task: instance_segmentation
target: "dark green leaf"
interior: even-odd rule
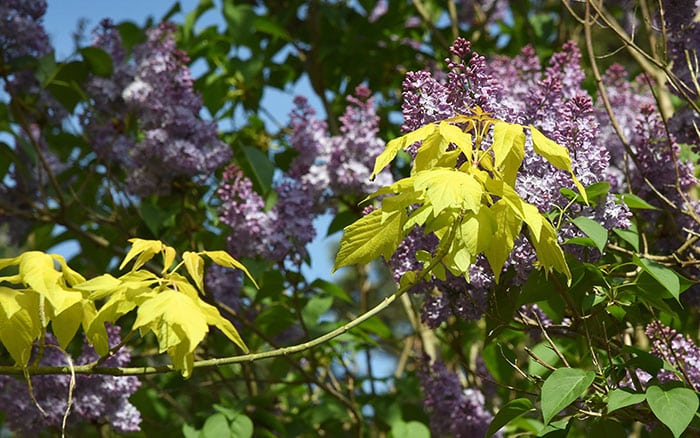
[[[635,255],[633,257],[633,262],[654,278],[656,280],[678,301],[681,290],[680,285],[679,275],[672,269],[648,259],[641,259]]]
[[[265,196],[271,189],[274,170],[274,164],[268,158],[259,148],[248,146],[242,146],[241,149],[245,159],[240,159],[239,161],[245,173],[251,180],[256,191]]]
[[[495,416],[490,425],[486,436],[490,437],[512,420],[520,416],[529,411],[533,410],[533,406],[530,400],[526,398],[519,398],[510,401],[501,407],[501,408]]]
[[[621,198],[628,207],[632,209],[648,209],[657,210],[659,209],[651,205],[641,198],[635,195],[628,193],[620,195]]]
[[[98,76],[109,77],[112,75],[113,67],[113,61],[110,55],[103,50],[97,47],[86,47],[79,50],[85,62],[89,65],[91,72]]]
[[[559,368],[552,373],[545,381],[542,387],[541,396],[542,411],[545,424],[547,424],[562,410],[568,406],[579,397],[585,393],[595,378],[595,372],[572,368]]]
[[[593,240],[597,249],[602,252],[607,242],[608,231],[597,222],[589,218],[581,216],[583,217],[578,217],[572,220],[573,223],[590,238]]]
[[[626,389],[615,389],[608,394],[608,414],[616,410],[643,402],[646,398],[645,394],[634,393]]]

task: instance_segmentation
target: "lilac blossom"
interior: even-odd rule
[[[644,331],[651,343],[651,347],[649,353],[670,364],[676,371],[660,368],[655,376],[641,369],[633,369],[642,390],[646,389],[648,382],[655,377],[659,382],[664,383],[671,381],[683,381],[694,389],[700,388],[700,349],[689,337],[682,334],[658,321],[648,323]],[[621,387],[633,387],[633,380],[629,373],[620,383]]]
[[[43,375],[32,377],[33,392],[37,402],[46,413],[42,413],[30,398],[26,381],[8,376],[0,376],[0,404],[3,408],[8,428],[25,436],[35,436],[47,428],[61,428],[67,405],[70,375]],[[71,410],[68,423],[69,427],[81,421],[88,421],[96,424],[109,423],[118,432],[130,432],[140,430],[141,416],[137,409],[127,399],[141,386],[137,376],[77,375],[73,394]],[[58,344],[52,335],[48,333],[46,344],[42,354],[41,364],[47,366],[67,366],[66,356],[59,349]],[[131,354],[127,348],[122,348],[104,362],[104,366],[111,367],[125,366],[130,362]],[[82,354],[73,363],[81,366],[99,359],[93,348],[84,340]],[[119,343],[119,326],[108,327],[108,337],[111,348]]]
[[[92,78],[89,86],[94,105],[81,117],[91,144],[100,157],[123,167],[127,173],[127,187],[132,194],[143,196],[168,193],[174,178],[206,177],[231,159],[231,149],[218,139],[216,124],[198,117],[202,106],[201,97],[194,90],[194,79],[187,65],[189,61],[185,53],[177,49],[174,38],[174,24],[164,23],[147,31],[147,42],[134,48],[133,61],[127,59],[114,26],[103,21],[101,31],[97,33],[95,45],[104,49],[112,55],[115,67],[111,78]],[[121,122],[128,119],[127,115],[136,116],[137,126],[126,126]]]
[[[448,370],[444,363],[437,361],[431,366],[426,363],[418,374],[420,379],[424,395],[424,405],[429,414],[431,431],[438,436],[450,435],[456,438],[467,437],[471,438],[484,437],[493,418],[492,414],[486,410],[484,396],[478,389],[470,388],[463,389],[457,374]]]
[[[654,321],[646,326],[645,332],[651,341],[651,345],[650,353],[660,358],[669,363],[678,370],[685,380],[694,388],[700,388],[700,350],[690,338],[663,324],[658,321]],[[675,373],[669,370],[660,369],[656,377],[662,382],[680,379]]]

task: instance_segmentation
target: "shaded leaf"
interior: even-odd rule
[[[592,383],[595,377],[595,372],[572,368],[560,368],[556,370],[547,378],[542,386],[541,397],[542,411],[545,425],[547,424],[561,411],[586,392],[589,387]]]

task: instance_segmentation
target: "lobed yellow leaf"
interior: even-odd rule
[[[449,142],[444,139],[438,131],[436,131],[426,137],[417,152],[411,172],[413,174],[419,171],[433,168],[440,165],[441,158],[445,155]],[[457,156],[454,156],[454,163],[450,166],[449,163],[445,163],[444,167],[453,167],[456,162]]]
[[[64,257],[60,255],[54,254],[49,255],[59,263],[64,278],[68,284],[72,286],[76,284],[82,283],[86,281],[84,277],[81,274],[69,267]]]
[[[248,353],[250,351],[240,336],[237,330],[229,320],[222,317],[217,308],[199,299],[197,302],[202,313],[203,314],[208,325],[211,325],[216,327],[224,333],[228,338],[242,349],[244,353]]]
[[[556,168],[569,172],[572,178],[574,183],[585,202],[588,203],[587,194],[584,188],[573,173],[571,159],[567,149],[547,137],[530,124],[530,128],[534,151],[541,155]]]
[[[493,230],[492,244],[483,251],[495,276],[496,283],[499,283],[501,271],[505,262],[513,249],[515,239],[520,233],[522,225],[522,221],[508,203],[502,198],[490,207],[490,216],[497,225]]]
[[[257,288],[258,286],[255,280],[244,265],[238,261],[225,251],[219,250],[214,251],[204,251],[197,253],[205,255],[211,259],[215,263],[221,266],[238,269],[242,270],[246,275],[253,283]]]
[[[190,377],[193,361],[193,353],[196,347],[204,338],[208,330],[207,318],[196,301],[185,294],[169,289],[166,290],[149,299],[139,306],[133,328],[152,332],[156,335],[161,352],[167,350],[176,369],[180,370],[184,377]]]
[[[563,251],[559,245],[557,239],[557,235],[555,229],[548,221],[543,219],[539,237],[537,240],[531,233],[531,242],[536,251],[538,262],[547,272],[555,270],[565,275],[570,283],[572,278],[571,273],[565,259]]]
[[[515,186],[515,182],[518,171],[525,156],[525,146],[526,136],[521,125],[497,121],[494,125],[493,142],[492,146],[494,153],[494,163],[495,167],[499,168],[505,182],[511,186]]]
[[[176,257],[176,253],[175,249],[167,245],[163,245],[163,268],[162,273],[165,273],[172,265]]]
[[[204,260],[199,254],[189,251],[185,251],[182,256],[185,266],[190,277],[194,280],[195,284],[200,291],[204,291],[203,277],[204,279]]]
[[[132,267],[133,271],[138,269],[150,260],[163,249],[164,245],[161,241],[153,240],[147,240],[136,238],[128,239],[133,245],[118,268],[121,270],[135,257],[137,258]]]
[[[382,171],[396,156],[399,150],[405,149],[414,143],[423,140],[429,135],[433,133],[436,128],[435,124],[430,123],[418,129],[395,139],[389,141],[385,149],[375,160],[374,169],[369,179],[374,179],[378,173]]]
[[[481,200],[483,193],[483,188],[473,175],[453,169],[439,168],[435,169],[423,171],[416,174],[414,188],[418,191],[424,191],[427,199],[431,204],[437,216],[441,211],[449,208],[457,210],[468,210],[477,212],[481,206]]]
[[[14,312],[11,317],[7,318],[4,312],[0,312],[0,341],[5,347],[16,364],[23,367],[27,365],[30,358],[33,342],[39,338],[43,333],[43,328],[39,316],[39,295],[31,291],[18,291],[14,299],[20,310]]]
[[[345,228],[333,269],[333,273],[340,267],[356,264],[368,263],[380,255],[388,260],[396,249],[402,237],[402,226],[406,219],[406,213],[402,211],[397,211],[387,218],[382,219],[382,209],[371,212]]]
[[[439,133],[447,142],[455,145],[465,156],[469,160],[473,160],[472,153],[473,155],[472,137],[470,134],[463,131],[458,126],[442,121],[439,125]]]

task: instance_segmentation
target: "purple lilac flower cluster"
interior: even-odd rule
[[[485,437],[489,426],[493,418],[492,414],[486,410],[484,396],[478,389],[470,388],[463,389],[457,374],[448,370],[444,363],[437,361],[431,366],[426,363],[418,374],[420,379],[424,395],[424,405],[430,415],[430,428],[433,433],[440,436],[449,435],[459,438]]]
[[[31,398],[25,380],[7,376],[0,376],[0,402],[9,428],[23,436],[36,436],[46,428],[61,428],[68,401],[70,375],[47,375],[31,377],[34,398],[46,414],[42,413]],[[141,417],[139,411],[127,400],[141,386],[138,378],[133,376],[77,375],[72,398],[71,413],[68,419],[68,427],[80,421],[87,421],[97,425],[109,423],[117,432],[130,432],[140,430]],[[59,350],[58,344],[53,335],[47,334],[46,345],[42,352],[41,365],[50,366],[65,366],[67,362],[64,352]],[[132,357],[128,348],[122,348],[105,361],[104,365],[114,367],[127,365]],[[83,365],[96,361],[98,357],[93,348],[86,341],[80,356],[74,360],[74,365]],[[110,347],[116,346],[120,341],[118,325],[107,328]]]
[[[436,74],[425,71],[408,73],[403,84],[403,131],[414,130],[425,124],[458,114],[464,114],[477,105],[497,118],[513,123],[536,126],[546,135],[569,149],[575,174],[584,186],[605,180],[607,176],[609,155],[602,140],[592,98],[582,87],[583,75],[580,52],[574,43],[566,43],[560,52],[553,55],[544,71],[533,49],[527,46],[513,59],[500,57],[490,60],[472,51],[469,41],[459,38],[451,48],[451,58],[446,60],[448,70],[446,74]],[[569,175],[553,167],[534,151],[529,133],[526,139],[526,155],[516,181],[516,189],[521,196],[544,213],[556,208],[563,209],[568,202],[558,189],[573,186]],[[485,303],[486,292],[493,283],[493,277],[483,257],[472,269],[471,283],[430,281],[423,318],[434,328],[453,314],[466,314],[478,319],[481,313],[455,312],[455,294],[470,298],[471,303]],[[627,228],[630,214],[625,205],[618,205],[612,195],[595,207],[576,207],[569,210],[570,214],[592,217],[607,228]],[[515,282],[520,283],[526,279],[535,261],[535,253],[527,239],[520,237],[504,269],[512,268],[516,271]],[[414,259],[416,251],[433,249],[424,245],[426,239],[418,239],[412,233],[402,245],[402,258]],[[394,257],[390,264],[396,278],[415,267]],[[571,237],[579,233],[572,225],[562,229],[562,237]],[[491,137],[486,136],[483,147],[490,146]]]
[[[649,79],[642,75],[631,83],[625,80],[627,74],[621,66],[615,64],[606,73],[603,80],[615,118],[628,144],[628,151],[613,128],[607,112],[600,106],[597,110],[597,117],[602,127],[611,155],[611,167],[607,169],[615,191],[622,192],[629,190],[657,207],[668,209],[670,201],[677,211],[671,216],[657,212],[645,212],[646,221],[652,229],[643,230],[656,238],[654,244],[657,251],[674,251],[685,237],[678,231],[687,228],[697,230],[699,226],[687,213],[700,211],[697,201],[689,200],[685,194],[699,183],[694,174],[693,163],[682,159],[680,146],[676,140],[674,129],[679,127],[664,122],[651,92]],[[700,148],[700,137],[696,136],[689,145]]]
[[[700,388],[700,350],[690,338],[679,333],[675,330],[662,324],[661,322],[656,321],[647,325],[645,331],[651,342],[651,346],[650,353],[660,358],[674,366],[688,383],[695,388]],[[662,382],[679,379],[677,375],[670,370],[660,369],[656,377]]]
[[[108,22],[103,22],[94,44],[112,54],[115,67],[112,79],[94,78],[90,84],[93,106],[82,118],[85,130],[95,151],[104,159],[121,165],[127,173],[127,185],[131,193],[142,196],[168,193],[173,180],[179,177],[207,176],[232,158],[230,148],[218,139],[216,124],[198,117],[202,106],[202,99],[193,89],[194,80],[187,66],[189,61],[185,53],[177,49],[174,40],[175,26],[168,22],[147,31],[147,41],[134,49],[132,66],[121,46],[118,31]],[[136,116],[140,136],[123,124],[127,114]]]
[[[655,376],[641,369],[635,369],[634,372],[643,390],[647,387],[648,382],[655,377],[661,383],[672,381],[684,381],[696,390],[700,387],[700,349],[689,337],[682,334],[658,321],[654,321],[646,326],[645,332],[651,343],[650,353],[673,366],[677,372],[666,369],[660,369]],[[633,380],[629,374],[619,384],[623,387],[633,387]]]
[[[222,202],[219,214],[220,220],[232,228],[228,239],[230,252],[237,257],[261,257],[278,263],[289,257],[306,257],[305,246],[316,235],[312,222],[317,215],[333,207],[333,197],[356,196],[369,193],[381,186],[392,182],[389,172],[382,172],[373,182],[369,180],[375,158],[384,149],[384,143],[377,137],[379,121],[369,89],[360,85],[354,95],[348,97],[348,105],[340,120],[340,135],[330,136],[325,122],[316,118],[315,113],[304,98],[295,99],[296,106],[291,115],[291,126],[290,143],[299,154],[292,162],[288,173],[279,177],[274,186],[277,201],[271,208],[265,208],[265,200],[254,191],[252,183],[237,166],[231,166],[224,172],[223,181],[217,192]]]

